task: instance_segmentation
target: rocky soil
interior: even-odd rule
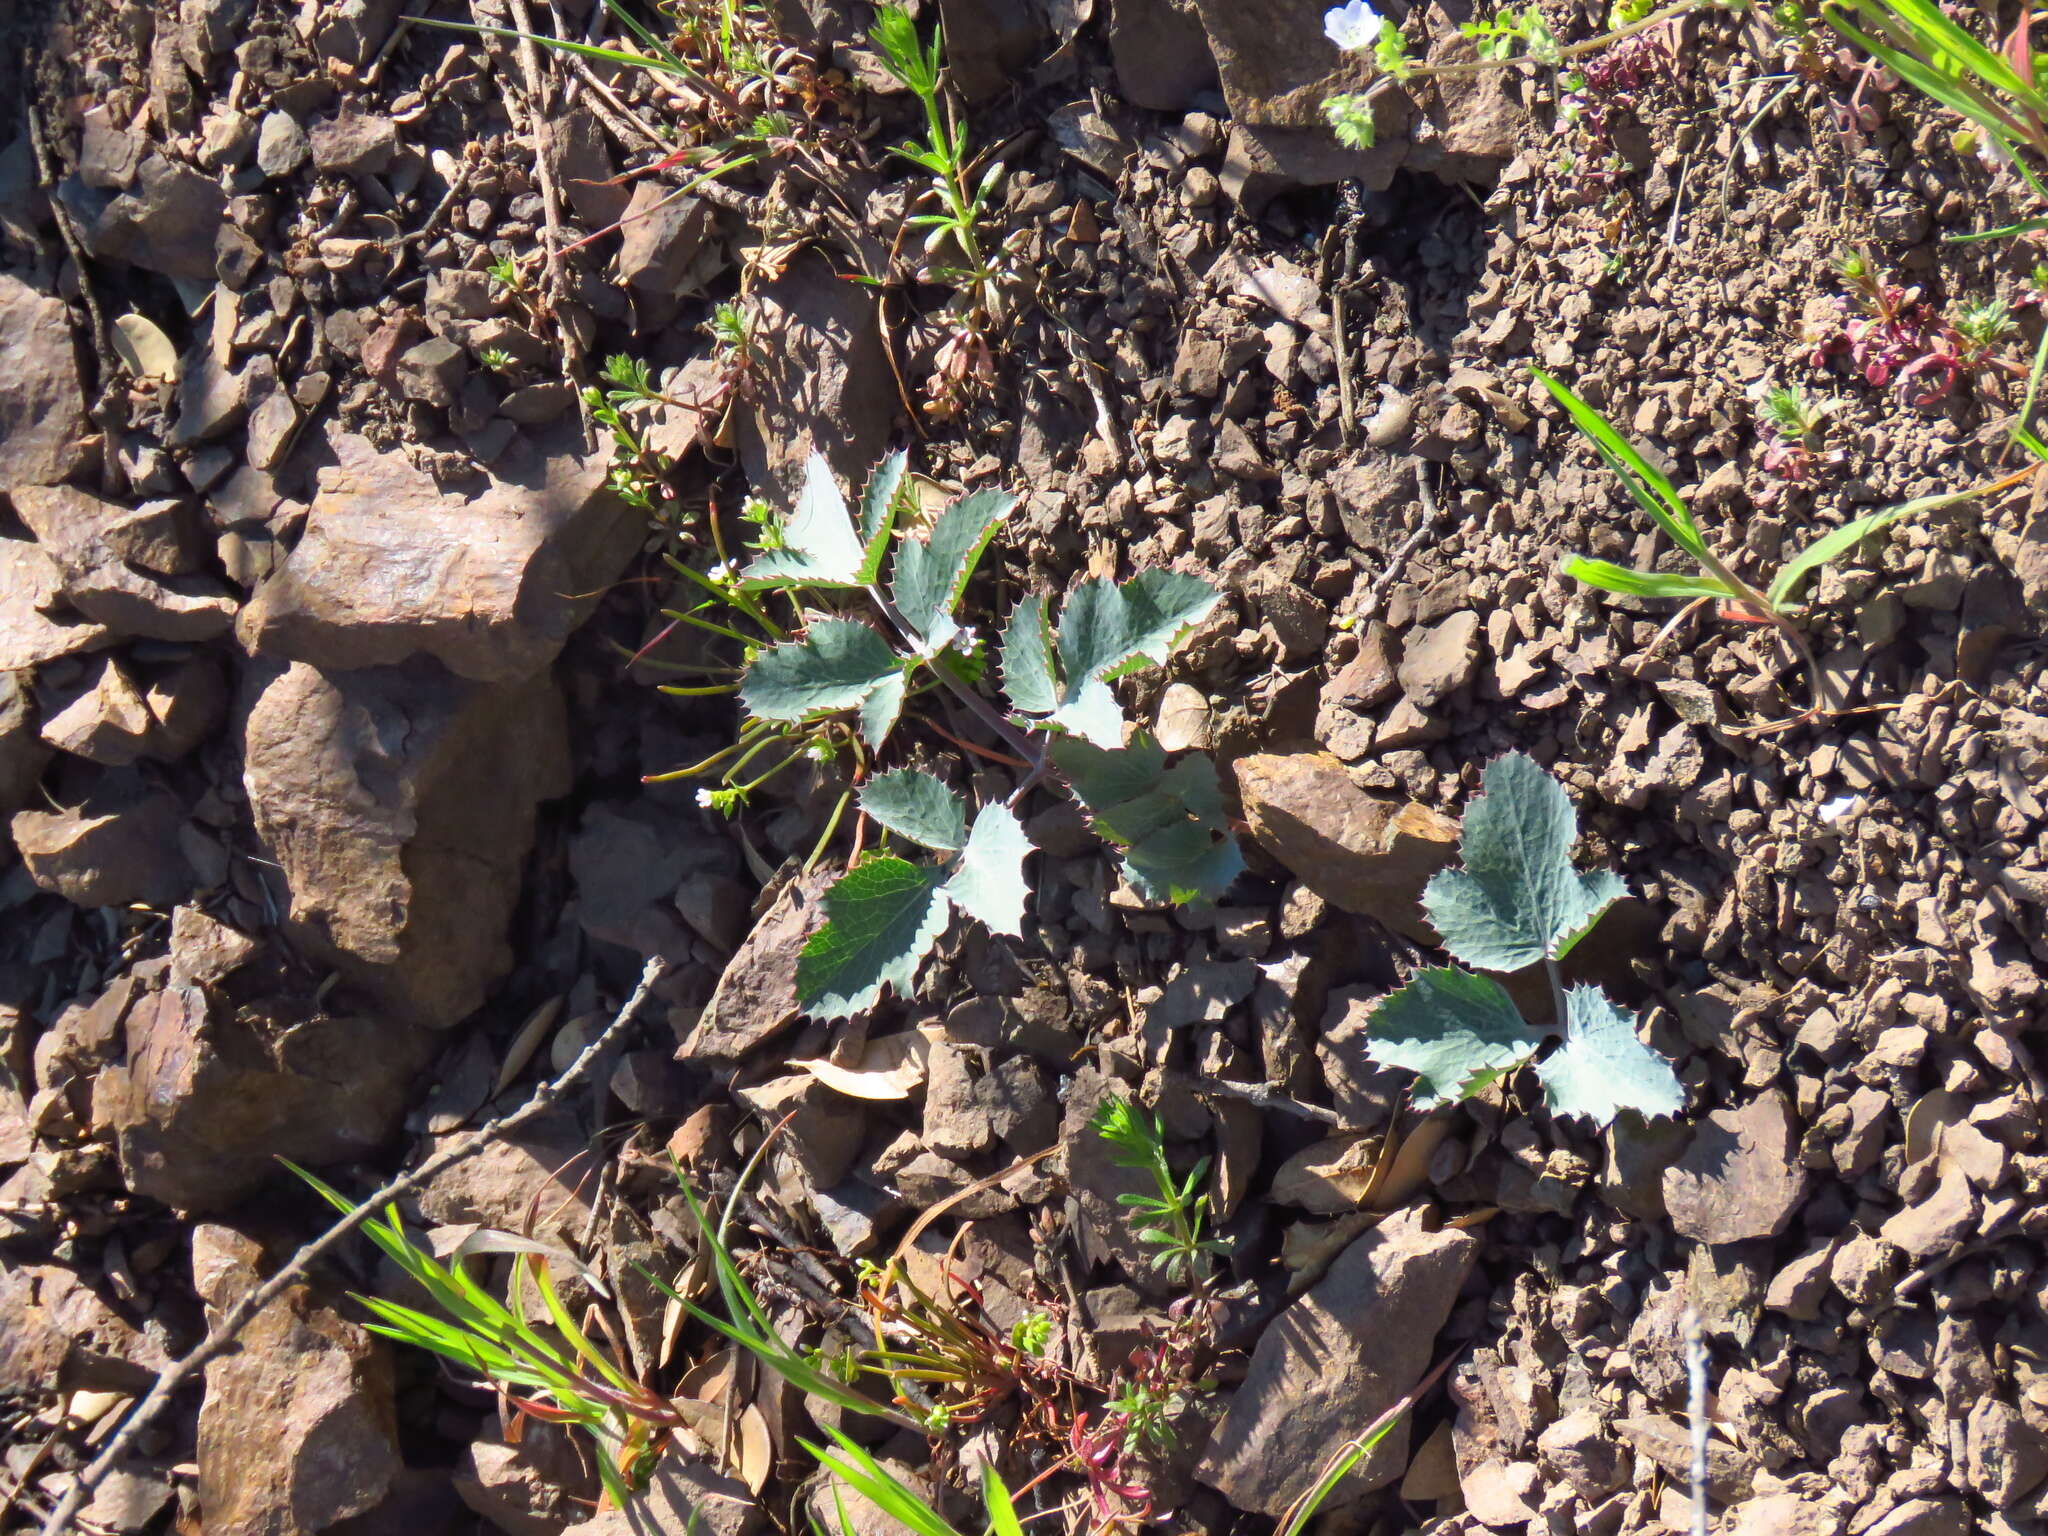
[[[1689,1529],[1688,1327],[1706,1351],[1715,1529],[1751,1536],[1919,1536],[2048,1530],[2048,1149],[2035,1032],[2048,1012],[2048,515],[2037,486],[1902,522],[1818,579],[1808,620],[1830,712],[1775,732],[1809,703],[1796,657],[1706,612],[1659,645],[1663,605],[1600,599],[1557,573],[1564,552],[1648,562],[1663,548],[1525,367],[1557,371],[1660,461],[1744,567],[1764,573],[1824,525],[2009,470],[2017,381],[1986,366],[1924,405],[1824,354],[1845,313],[1835,253],[1856,245],[1934,305],[2008,299],[2024,361],[2042,326],[2029,244],[1943,245],[2023,211],[1924,101],[1796,69],[1760,23],[1714,12],[1652,34],[1632,84],[1570,124],[1548,70],[1511,70],[1385,95],[1377,149],[1340,149],[1315,106],[1356,79],[1309,0],[934,0],[972,136],[1009,166],[995,217],[1027,275],[980,395],[952,414],[926,408],[948,335],[900,225],[916,186],[881,150],[909,121],[850,0],[784,0],[766,22],[791,142],[712,185],[665,151],[731,130],[717,97],[609,63],[399,21],[397,0],[70,0],[14,14],[0,85],[0,1307],[0,1527],[33,1528],[142,1390],[325,1219],[282,1157],[357,1193],[531,1093],[608,1021],[651,955],[668,962],[652,1007],[588,1088],[419,1193],[406,1215],[442,1254],[483,1229],[569,1246],[592,1271],[636,1376],[735,1414],[746,1430],[724,1456],[671,1452],[632,1511],[605,1511],[578,1447],[463,1375],[369,1333],[351,1290],[405,1298],[404,1278],[356,1245],[263,1315],[92,1496],[79,1528],[133,1534],[795,1530],[835,1516],[798,1395],[742,1369],[638,1277],[683,1271],[697,1242],[667,1159],[719,1194],[778,1121],[741,1243],[781,1326],[811,1345],[920,1213],[955,1198],[911,1250],[932,1286],[949,1251],[1000,1329],[1041,1308],[1105,1371],[1164,1323],[1170,1296],[1115,1200],[1134,1186],[1085,1122],[1117,1084],[1160,1112],[1182,1168],[1206,1153],[1229,1255],[1216,1358],[1152,1472],[1150,1522],[1182,1531],[1268,1530],[1346,1439],[1449,1358],[1451,1371],[1325,1506],[1334,1531],[1614,1533]],[[1026,803],[1037,889],[1022,943],[956,930],[921,995],[832,1030],[798,1016],[793,966],[827,873],[798,874],[831,799],[796,775],[729,822],[662,775],[731,741],[732,703],[655,693],[672,574],[750,494],[785,503],[813,447],[850,482],[894,445],[937,482],[1021,496],[986,565],[1008,597],[1164,564],[1209,576],[1227,599],[1161,675],[1124,686],[1170,748],[1207,747],[1224,769],[1251,868],[1213,910],[1147,908],[1054,789]],[[1435,942],[1416,904],[1489,760],[1513,748],[1552,766],[1580,810],[1582,865],[1619,869],[1633,892],[1576,956],[1680,1065],[1688,1117],[1588,1133],[1515,1081],[1428,1118],[1359,1049],[1371,1008]],[[578,392],[618,352],[646,360],[669,400],[641,418],[667,463],[651,512],[622,498]],[[436,0],[422,15],[619,42],[591,0]],[[1780,473],[1758,400],[1773,382],[1836,399],[1805,479]],[[995,1421],[876,1445],[936,1488],[1004,1446]],[[735,381],[706,324],[722,299],[743,304],[759,356]],[[1465,11],[1429,4],[1411,25],[1450,58]],[[1559,36],[1589,36],[1601,18],[1547,5]],[[1045,1520],[1100,1526],[1053,1484]]]

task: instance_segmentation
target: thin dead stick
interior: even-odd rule
[[[1268,1086],[1188,1073],[1168,1073],[1169,1077],[1180,1081],[1197,1093],[1209,1093],[1247,1103],[1258,1108],[1282,1112],[1341,1128],[1343,1117],[1334,1110],[1297,1100]]]
[[[43,190],[60,235],[73,263],[79,294],[90,320],[92,345],[99,368],[98,386],[103,397],[117,386],[118,370],[107,322],[98,301],[87,255],[67,205],[57,195],[59,166],[32,88],[27,103],[27,121],[39,186]],[[40,55],[28,56],[24,66],[24,80],[32,83],[40,69]]]
[[[496,1138],[540,1114],[581,1079],[638,1014],[667,965],[658,957],[648,960],[635,989],[611,1022],[561,1074],[538,1090],[525,1104],[451,1143],[416,1168],[389,1181],[285,1263],[277,1273],[238,1302],[200,1344],[163,1373],[94,1460],[80,1474],[41,1529],[41,1536],[63,1536],[91,1495],[189,1378],[226,1351],[250,1321],[294,1284],[318,1260],[388,1204],[489,1145]]]
[[[1685,1349],[1688,1380],[1691,1452],[1689,1471],[1692,1536],[1709,1536],[1708,1492],[1708,1440],[1709,1436],[1707,1367],[1708,1355],[1699,1314],[1689,1305],[1684,1316]]]
[[[1408,559],[1432,532],[1439,518],[1439,510],[1429,487],[1423,462],[1417,459],[1414,464],[1418,495],[1424,514],[1419,524],[1390,558],[1385,569],[1375,581],[1355,615],[1354,622],[1361,623],[1371,618],[1377,613],[1394,581],[1398,578]]]
[[[541,192],[545,233],[544,260],[550,302],[560,298],[563,292],[562,257],[564,243],[561,225],[561,200],[552,165],[553,126],[549,117],[545,74],[533,36],[532,16],[526,0],[511,0],[521,35],[516,45],[527,96],[526,113],[534,148],[536,174]],[[568,327],[557,323],[567,360],[573,363],[576,349]]]

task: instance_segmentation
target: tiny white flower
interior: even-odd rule
[[[1336,46],[1347,52],[1360,52],[1373,48],[1380,34],[1384,21],[1365,0],[1348,0],[1345,4],[1334,7],[1325,13],[1324,32]]]
[[[699,788],[696,794],[696,801],[700,808],[709,809],[714,808],[713,792],[706,788]]]
[[[720,582],[726,582],[731,580],[734,574],[734,567],[731,561],[721,560],[712,567],[708,574],[713,581]]]

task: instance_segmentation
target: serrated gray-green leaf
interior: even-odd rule
[[[961,849],[967,837],[966,808],[962,796],[931,774],[913,769],[900,769],[875,776],[860,792],[860,809],[886,829],[934,851],[951,852]]]
[[[1368,1057],[1377,1063],[1414,1072],[1418,1079],[1412,1098],[1419,1110],[1460,1101],[1527,1059],[1541,1043],[1542,1035],[1527,1025],[1504,989],[1495,981],[1454,966],[1419,971],[1404,987],[1387,997],[1368,1019],[1365,1046]]]
[[[886,535],[893,523],[900,503],[898,499],[907,468],[907,450],[897,450],[884,458],[876,467],[864,489],[861,503],[859,536],[872,555],[875,540]]]
[[[1165,770],[1165,754],[1153,738],[1140,732],[1128,747],[1106,749],[1086,742],[1069,739],[1054,741],[1049,748],[1052,762],[1086,806],[1098,812],[1131,799],[1149,790]]]
[[[742,572],[741,583],[748,588],[791,585],[850,586],[862,584],[863,549],[844,499],[823,456],[814,452],[807,461],[804,481],[796,508],[782,528],[783,548],[761,554]]]
[[[1143,901],[1176,903],[1219,900],[1244,869],[1244,859],[1235,841],[1198,822],[1182,821],[1121,852],[1123,875]]]
[[[831,619],[813,622],[803,639],[774,646],[757,657],[741,685],[741,700],[751,712],[763,719],[794,722],[818,711],[850,707],[861,703],[890,676],[901,677],[899,660],[880,636],[864,625],[851,620]]]
[[[1597,987],[1582,985],[1568,990],[1566,1034],[1563,1044],[1535,1067],[1553,1115],[1589,1117],[1597,1127],[1607,1125],[1625,1108],[1647,1116],[1678,1115],[1684,1108],[1684,1091],[1670,1062],[1639,1040],[1634,1016],[1612,1003]]]
[[[1041,593],[1022,598],[1013,609],[1003,633],[1001,663],[1003,688],[1014,710],[1029,714],[1049,714],[1059,704],[1052,666],[1052,654],[1047,629],[1047,598]]]
[[[1228,831],[1214,765],[1204,754],[1190,754],[1168,769],[1163,751],[1152,737],[1138,732],[1127,748],[1105,749],[1071,736],[1051,745],[1051,759],[1090,813],[1092,828],[1119,849],[1123,873],[1142,900],[1179,903],[1219,898],[1243,868],[1242,857]]]
[[[1482,778],[1482,793],[1467,809],[1461,833],[1462,870],[1442,870],[1424,890],[1423,908],[1450,953],[1465,964],[1489,970],[1511,971],[1558,954],[1560,945],[1573,940],[1626,889],[1611,871],[1581,876],[1572,867],[1571,850],[1577,835],[1573,810],[1561,787],[1528,756],[1514,752],[1489,765]]]
[[[948,900],[939,890],[939,869],[884,855],[870,857],[843,876],[823,897],[828,921],[808,940],[798,958],[796,990],[800,1005],[814,1019],[844,1018],[873,1007],[886,987],[893,986],[900,996],[912,995],[917,967],[936,942],[948,920]]]
[[[1033,849],[1014,813],[998,803],[980,809],[951,875],[942,889],[956,906],[994,931],[1020,938],[1028,888],[1023,872],[1024,860]]]
[[[1049,721],[1073,735],[1105,748],[1115,749],[1123,739],[1124,716],[1109,685],[1099,678],[1085,681],[1048,716]]]
[[[953,614],[964,588],[997,525],[1015,504],[1014,496],[988,489],[971,493],[952,502],[940,515],[926,539],[907,538],[898,545],[890,595],[899,613],[931,650],[941,647],[959,631]]]
[[[880,751],[901,712],[907,694],[908,678],[901,666],[880,680],[859,704],[857,727],[861,740],[872,751]]]
[[[1221,594],[1202,578],[1166,569],[1147,570],[1120,587],[1098,577],[1082,582],[1067,599],[1059,623],[1058,654],[1065,685],[1061,702],[1071,703],[1086,683],[1099,680],[1139,658],[1163,662],[1177,634],[1209,613]]]
[[[1597,871],[1580,877],[1587,883],[1590,909],[1578,927],[1562,935],[1555,941],[1553,958],[1561,961],[1596,927],[1600,919],[1616,901],[1628,894],[1626,885],[1618,876],[1606,871]]]

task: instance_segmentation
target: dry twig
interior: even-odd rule
[[[636,1017],[667,965],[658,957],[648,961],[634,991],[609,1024],[560,1075],[539,1089],[524,1105],[455,1140],[415,1168],[392,1179],[311,1242],[298,1250],[273,1276],[238,1302],[195,1348],[166,1370],[74,1483],[41,1528],[41,1536],[62,1536],[98,1485],[116,1467],[185,1382],[228,1349],[252,1319],[299,1280],[311,1265],[390,1203],[485,1148],[498,1137],[541,1114],[582,1078]]]
[[[1425,465],[1418,458],[1413,465],[1423,516],[1421,521],[1389,559],[1385,568],[1376,579],[1354,616],[1354,623],[1362,624],[1373,617],[1384,603],[1387,593],[1412,555],[1432,533],[1441,515],[1428,484]]]
[[[27,122],[39,180],[76,273],[79,294],[90,319],[93,345],[99,368],[98,386],[103,397],[116,386],[119,371],[106,320],[95,293],[88,258],[68,208],[57,195],[58,163],[33,89],[36,59],[23,71],[27,92]]]

